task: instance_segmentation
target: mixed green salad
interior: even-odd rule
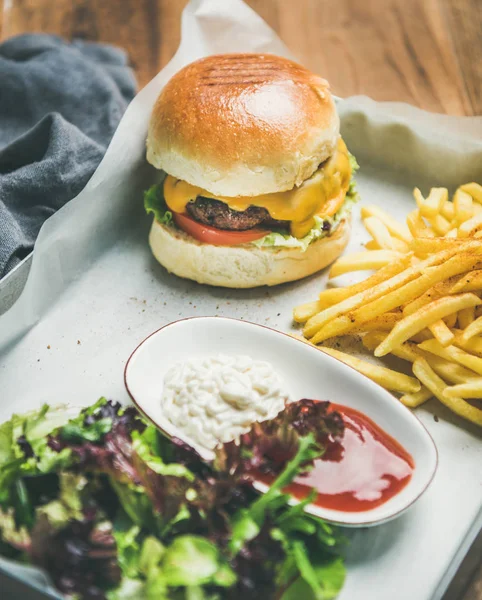
[[[359,168],[356,158],[349,152],[349,158],[352,171],[352,178],[343,203],[341,207],[333,216],[321,218],[315,216],[315,225],[304,237],[299,239],[291,235],[287,231],[277,230],[270,231],[263,237],[249,243],[261,248],[297,248],[305,252],[311,243],[329,235],[335,231],[339,223],[348,216],[359,199],[355,180],[353,176]],[[164,198],[163,185],[166,174],[162,173],[160,181],[144,192],[144,206],[147,213],[152,213],[157,221],[164,225],[175,227],[172,214],[167,205]]]
[[[0,555],[44,568],[57,588],[68,597],[93,600],[168,600],[217,600],[232,599],[327,600],[335,597],[343,585],[345,573],[340,551],[343,541],[337,529],[303,511],[310,498],[294,506],[283,490],[287,484],[312,466],[314,459],[322,455],[327,443],[343,436],[342,416],[328,409],[328,403],[303,400],[289,405],[276,419],[255,425],[237,444],[233,442],[220,446],[212,463],[205,462],[193,449],[177,439],[167,439],[154,426],[147,423],[134,407],[124,407],[103,398],[69,420],[64,408],[44,406],[38,411],[13,418],[0,426]],[[265,494],[257,493],[252,484],[256,473],[275,474],[274,482]]]

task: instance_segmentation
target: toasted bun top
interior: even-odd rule
[[[339,132],[339,120],[327,82],[293,61],[269,54],[227,54],[207,57],[185,66],[166,84],[155,104],[150,121],[147,143],[147,159],[158,169],[219,196],[252,196],[289,190],[311,176],[320,164],[334,152]]]

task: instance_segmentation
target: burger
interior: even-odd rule
[[[265,285],[275,285],[309,276],[333,262],[344,250],[350,235],[350,211],[357,197],[352,177],[357,165],[340,136],[337,110],[327,82],[295,62],[274,55],[253,53],[210,56],[187,65],[169,80],[155,103],[148,128],[147,159],[160,172],[159,181],[145,193],[145,209],[155,215],[148,240],[154,256],[169,272],[201,283],[232,288],[248,288]]]

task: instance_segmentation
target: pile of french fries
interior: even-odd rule
[[[467,399],[482,398],[482,185],[470,182],[458,188],[451,200],[446,188],[432,188],[426,198],[415,188],[414,195],[417,206],[406,218],[406,225],[400,223],[376,206],[364,206],[361,211],[363,222],[371,238],[364,251],[342,257],[331,267],[330,278],[355,271],[375,271],[367,279],[347,287],[324,289],[316,301],[294,308],[294,320],[304,324],[303,336],[317,346],[339,336],[360,334],[364,346],[378,358],[391,354],[412,363],[413,376],[375,365],[329,347],[320,348],[360,371],[387,389],[401,394],[400,401],[410,407],[417,407],[434,396],[455,413],[482,427],[482,409]]]

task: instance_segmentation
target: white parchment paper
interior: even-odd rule
[[[257,15],[239,0],[192,0],[183,14],[181,47],[169,65],[137,96],[128,109],[98,170],[82,193],[45,223],[37,242],[30,274],[22,296],[0,319],[0,421],[45,402],[89,404],[102,395],[128,402],[123,383],[123,369],[127,358],[139,341],[163,324],[190,315],[226,315],[254,321],[283,330],[291,330],[291,310],[296,304],[314,299],[325,284],[326,273],[298,283],[246,291],[211,288],[180,280],[166,273],[152,258],[146,242],[150,220],[143,212],[142,193],[159,175],[145,161],[145,136],[151,108],[164,83],[183,65],[206,54],[235,51],[264,51],[291,56],[285,47]],[[477,431],[433,401],[416,412],[432,434],[439,450],[440,466],[432,486],[411,511],[394,522],[369,530],[350,532],[352,542],[347,561],[348,579],[340,600],[359,599],[424,600],[440,598],[448,578],[482,522],[482,444]],[[343,136],[362,167],[357,179],[363,202],[381,205],[401,221],[413,205],[411,189],[416,185],[425,190],[431,185],[455,186],[470,180],[482,181],[482,118],[440,117],[399,103],[376,103],[362,96],[338,101]],[[358,249],[366,238],[356,208],[350,249]]]

